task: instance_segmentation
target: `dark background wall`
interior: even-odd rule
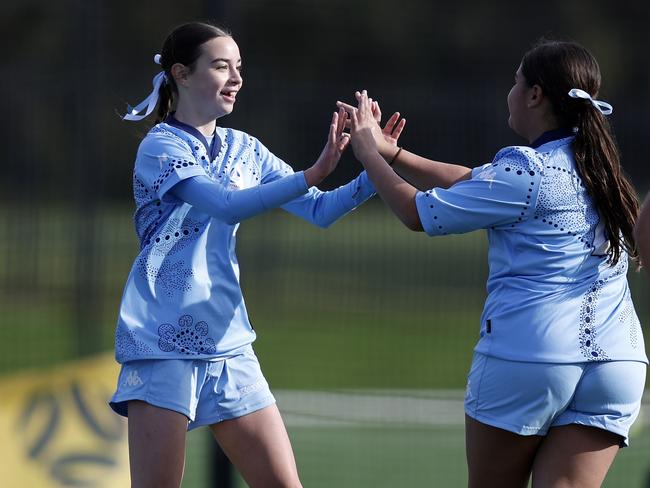
[[[149,93],[151,77],[158,71],[152,60],[166,34],[178,23],[195,19],[211,19],[230,28],[242,51],[245,82],[234,113],[220,122],[255,134],[275,152],[297,168],[305,167],[318,156],[336,99],[351,99],[354,89],[365,88],[381,102],[386,115],[399,110],[409,119],[402,141],[405,146],[440,159],[475,164],[490,160],[500,146],[523,142],[508,130],[505,98],[522,54],[542,34],[574,39],[586,45],[599,59],[604,78],[601,97],[614,105],[613,123],[622,150],[625,167],[641,192],[650,182],[645,156],[649,149],[647,111],[650,106],[650,69],[647,63],[647,25],[650,15],[648,2],[552,1],[536,4],[522,2],[326,1],[303,0],[226,2],[210,1],[74,1],[6,0],[2,7],[3,73],[1,85],[7,109],[0,126],[10,143],[6,149],[1,199],[43,198],[63,201],[88,191],[90,200],[128,200],[132,160],[140,136],[147,131],[147,124],[122,123],[117,115]],[[350,154],[327,184],[333,186],[359,170]]]

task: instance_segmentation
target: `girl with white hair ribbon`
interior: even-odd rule
[[[232,112],[242,86],[241,61],[238,45],[228,33],[209,24],[192,23],[179,26],[169,35],[155,61],[164,69],[154,77],[152,93],[124,116],[125,120],[139,121],[157,109],[157,122],[138,147],[134,170],[135,224],[141,247],[125,286],[116,331],[116,359],[122,366],[111,407],[128,418],[132,486],[181,486],[186,430],[208,425],[220,445],[250,486],[300,486],[291,445],[273,397],[252,348],[256,335],[250,322],[240,286],[235,240],[239,222],[278,206],[318,226],[326,227],[371,197],[375,191],[365,172],[348,184],[326,193],[314,187],[333,171],[350,139],[344,132],[345,112],[334,112],[325,146],[318,160],[305,171],[296,172],[250,134],[217,125],[217,119]]]
[[[408,228],[435,236],[485,229],[488,235],[490,272],[487,284],[487,295],[466,390],[466,447],[470,487],[524,487],[532,475],[532,486],[563,486],[600,487],[620,447],[628,445],[630,428],[639,413],[648,363],[642,334],[626,278],[629,257],[638,257],[633,230],[639,208],[636,193],[622,171],[617,148],[605,116],[613,112],[610,104],[596,99],[601,79],[597,60],[577,43],[542,40],[524,55],[507,98],[510,127],[529,144],[502,148],[491,163],[473,168],[431,160],[386,144],[383,137],[400,123],[394,116],[383,132],[376,119],[380,111],[365,92],[356,92],[357,106],[340,103],[350,114],[352,146],[383,200]]]

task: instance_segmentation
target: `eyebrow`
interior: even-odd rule
[[[229,63],[230,61],[229,59],[223,58],[217,58],[213,60],[212,59],[211,64],[213,64],[217,62],[222,62]],[[236,60],[236,64],[241,63],[241,59]]]

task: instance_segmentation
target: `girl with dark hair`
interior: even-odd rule
[[[125,286],[116,331],[116,358],[122,367],[111,405],[116,412],[127,417],[132,481],[134,487],[180,487],[183,472],[186,431],[207,424],[217,441],[250,486],[299,487],[300,483],[288,435],[251,345],[256,335],[248,317],[239,282],[239,268],[235,250],[235,237],[239,222],[272,208],[280,207],[324,228],[371,197],[375,191],[365,172],[348,184],[326,193],[314,187],[335,168],[350,139],[344,132],[345,111],[333,114],[326,145],[317,161],[308,170],[297,172],[270,152],[259,140],[245,133],[216,125],[216,120],[232,111],[242,85],[240,48],[228,33],[209,24],[191,23],[176,28],[165,41],[161,54],[154,57],[164,70],[155,77],[153,93],[124,117],[128,120],[140,120],[158,107],[158,122],[141,142],[136,156],[134,176],[135,224],[141,247]]]
[[[639,413],[647,362],[642,333],[627,284],[628,257],[637,258],[633,227],[639,209],[634,190],[622,173],[618,151],[605,116],[612,112],[609,104],[595,99],[600,87],[600,68],[591,54],[577,43],[542,40],[524,55],[508,97],[509,126],[529,144],[501,149],[492,162],[473,169],[434,161],[386,144],[385,139],[399,123],[393,116],[382,132],[378,124],[379,108],[364,92],[356,93],[358,107],[340,103],[349,113],[353,148],[383,200],[408,228],[433,236],[487,229],[490,268],[480,332],[468,378],[465,401],[467,457],[470,487],[526,487],[532,473],[533,487],[600,486],[620,447],[627,445],[629,429]]]

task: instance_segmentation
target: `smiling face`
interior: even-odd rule
[[[184,78],[178,80],[180,97],[179,104],[188,104],[196,111],[213,119],[232,113],[237,93],[241,88],[243,81],[241,75],[241,58],[238,46],[231,37],[223,36],[211,39],[200,46],[201,54],[197,60],[191,73],[187,73]]]

